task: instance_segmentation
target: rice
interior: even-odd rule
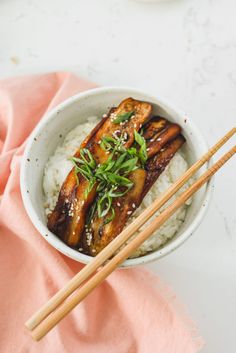
[[[67,134],[62,145],[58,146],[53,154],[49,159],[45,167],[43,182],[43,188],[45,196],[45,211],[47,215],[53,210],[56,204],[59,192],[62,184],[72,167],[72,163],[67,159],[75,153],[81,143],[84,139],[98,122],[98,118],[93,116],[88,118],[86,123],[80,124]],[[156,199],[166,190],[187,170],[188,166],[186,159],[182,150],[180,150],[174,156],[165,170],[160,176],[146,196],[143,200],[140,206],[128,222],[128,224],[134,220],[139,215]],[[187,208],[190,203],[188,202],[180,208],[171,218],[166,221],[164,225],[147,240],[139,248],[131,257],[137,257],[153,251],[161,247],[177,233],[185,219]],[[183,188],[175,194],[169,202],[175,199],[183,189]],[[146,223],[146,225],[151,222],[152,218]]]

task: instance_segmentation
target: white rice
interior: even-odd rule
[[[67,134],[62,145],[58,146],[53,154],[49,159],[45,167],[43,182],[43,187],[45,195],[45,211],[47,215],[53,210],[56,204],[59,192],[62,184],[72,167],[72,163],[67,159],[75,153],[81,143],[99,121],[97,117],[89,117],[86,123],[80,124]],[[180,150],[174,156],[165,170],[160,176],[146,196],[138,209],[128,223],[132,222],[135,218],[178,179],[188,168],[188,164],[182,151]],[[159,248],[169,240],[175,236],[185,219],[187,207],[190,203],[189,201],[177,211],[170,219],[166,221],[164,225],[147,240],[143,244],[132,257],[138,257]],[[183,188],[171,199],[174,200],[183,189]],[[151,222],[152,218],[148,221]]]

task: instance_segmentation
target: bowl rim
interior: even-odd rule
[[[46,226],[42,222],[39,218],[33,206],[27,190],[26,177],[26,171],[28,167],[27,161],[34,139],[51,119],[53,119],[58,112],[63,110],[75,102],[89,95],[90,96],[96,95],[99,93],[114,92],[119,91],[120,93],[130,91],[131,94],[143,95],[152,101],[158,101],[161,107],[174,111],[178,116],[185,117],[186,115],[183,111],[171,104],[165,99],[159,96],[155,96],[151,93],[147,91],[145,92],[141,90],[125,86],[106,86],[87,90],[74,95],[68,98],[46,113],[34,128],[29,137],[26,145],[22,159],[20,173],[20,186],[24,207],[33,225],[44,239],[60,252],[78,262],[85,263],[85,264],[91,261],[92,257],[81,253],[76,250],[71,248],[62,242],[55,241],[56,235],[50,232]],[[144,264],[157,260],[169,254],[175,250],[189,238],[191,237],[200,224],[208,208],[211,199],[214,182],[212,178],[207,184],[205,194],[201,206],[197,212],[192,222],[184,232],[170,243],[166,243],[161,248],[140,257],[128,259],[119,266],[121,268],[126,268]],[[194,122],[188,117],[188,125],[190,126],[194,136],[198,135],[198,138],[201,142],[203,153],[207,152],[208,145]]]

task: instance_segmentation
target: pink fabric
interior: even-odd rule
[[[74,353],[108,352],[117,353],[195,353],[201,348],[201,340],[194,337],[193,326],[176,307],[168,290],[158,279],[144,269],[118,270],[113,274],[40,342],[34,342],[24,327],[24,322],[83,266],[82,265],[62,255],[48,244],[36,231],[28,218],[23,206],[19,186],[19,173],[22,153],[28,136],[45,112],[69,96],[95,86],[67,73],[50,73],[50,74],[11,78],[0,82],[0,192],[1,196],[0,214],[0,346],[3,353],[35,353],[57,353],[61,352]]]

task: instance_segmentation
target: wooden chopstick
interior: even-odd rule
[[[196,181],[185,191],[167,208],[158,216],[139,234],[128,244],[123,248],[92,277],[80,288],[64,302],[49,316],[37,327],[31,333],[34,340],[39,340],[44,336],[77,305],[96,287],[127,258],[156,230],[170,217],[174,214],[179,207],[180,207],[197,191],[236,153],[236,145],[231,150],[224,155]]]
[[[128,226],[106,247],[88,264],[77,274],[60,290],[38,311],[27,321],[25,325],[29,330],[33,330],[44,319],[54,310],[70,295],[109,258],[129,239],[131,235],[135,233],[149,218],[153,216],[155,212],[163,206],[199,169],[227,142],[236,132],[236,128],[233,128],[211,148],[206,154],[189,168],[167,191],[162,194],[160,198],[156,200],[139,216],[135,220],[135,221]]]

